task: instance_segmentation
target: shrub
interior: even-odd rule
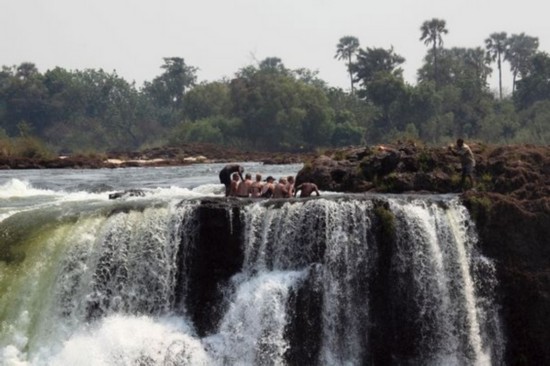
[[[55,154],[41,141],[37,138],[33,137],[21,137],[14,140],[14,155],[17,156],[32,159],[51,159],[55,157]]]

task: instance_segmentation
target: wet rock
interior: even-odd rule
[[[495,260],[498,280],[498,295],[501,305],[500,313],[507,342],[505,364],[550,364],[550,249],[550,147],[526,145],[510,146],[487,146],[479,144],[470,144],[476,158],[476,190],[467,191],[462,197],[474,220],[479,234],[479,245],[485,255]],[[460,191],[460,162],[444,148],[404,147],[398,145],[381,148],[373,147],[360,154],[354,149],[327,154],[311,159],[297,175],[297,182],[312,181],[322,190],[349,192],[363,192],[370,191],[396,193],[413,191],[444,193]],[[382,340],[376,344],[384,346],[383,335]]]
[[[109,194],[109,199],[116,199],[124,197],[140,197],[145,196],[145,192],[143,190],[139,189],[129,189],[127,190],[113,193]]]
[[[303,169],[297,174],[297,183],[308,181],[316,183],[321,190],[356,192],[362,192],[366,190],[390,193],[398,193],[408,191],[428,191],[440,193],[461,191],[460,183],[461,169],[459,160],[445,148],[419,147],[415,145],[405,144],[361,149],[338,150],[315,157],[306,162]],[[487,146],[479,144],[470,144],[476,158],[475,174],[477,183],[476,190],[501,193],[524,199],[532,199],[550,194],[550,147],[525,145],[511,146]]]
[[[506,364],[550,364],[550,350],[547,346],[550,342],[550,241],[550,196],[526,200],[496,193],[468,192],[463,197],[465,204],[469,209],[476,223],[481,247],[485,255],[495,260],[499,285],[498,289],[501,306],[501,315],[506,332]]]

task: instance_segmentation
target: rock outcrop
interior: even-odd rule
[[[462,194],[462,198],[475,220],[483,253],[496,261],[499,283],[500,311],[507,336],[506,355],[506,365],[535,365],[550,364],[550,256],[550,146],[488,146],[480,144],[470,144],[476,158],[476,187]],[[381,192],[388,193],[419,192],[440,193],[461,192],[460,181],[460,162],[444,148],[417,147],[413,143],[393,146],[354,148],[339,150],[327,155],[321,155],[306,163],[295,179],[298,184],[307,181],[315,182],[321,190],[344,192]]]
[[[550,289],[550,200],[548,196],[529,199],[519,198],[514,196],[538,195],[539,188],[527,192],[521,187],[519,191],[508,194],[468,192],[463,195],[463,199],[475,220],[483,253],[496,261],[500,290],[501,313],[508,335],[506,351],[507,365],[535,365],[550,364]]]
[[[435,148],[419,147],[412,143],[400,145],[343,149],[334,151],[329,154],[316,157],[307,162],[297,177],[297,184],[306,181],[314,181],[321,190],[356,192],[370,191],[388,193],[399,193],[411,191],[425,191],[443,193],[460,191],[460,180],[461,170],[458,158],[454,156],[445,148]],[[550,195],[550,147],[530,146],[489,146],[472,143],[471,147],[476,157],[477,190],[505,194],[521,199],[534,199]]]

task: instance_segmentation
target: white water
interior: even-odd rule
[[[367,321],[368,303],[367,294],[361,292],[357,281],[365,280],[365,272],[368,272],[369,248],[366,234],[370,224],[368,213],[371,203],[363,201],[349,201],[337,202],[316,200],[305,203],[286,203],[281,208],[275,209],[259,204],[248,206],[244,215],[248,230],[245,235],[245,269],[249,275],[293,268],[302,268],[310,262],[324,261],[318,280],[322,284],[324,297],[324,307],[322,317],[323,338],[321,364],[359,364],[365,340],[361,332],[361,321]],[[326,250],[323,256],[315,258],[320,251],[319,242],[326,244]],[[321,221],[326,221],[326,225],[321,231],[316,225]]]
[[[219,183],[218,173],[225,164],[195,164],[195,165],[176,167],[107,169],[79,169],[17,170],[0,170],[0,222],[17,213],[72,202],[94,203],[108,201],[109,194],[137,188],[145,191],[146,197],[124,197],[125,200],[135,200],[153,198],[160,198],[166,200],[222,196],[225,188]],[[292,175],[296,175],[301,168],[302,164],[280,165],[267,165],[251,162],[242,162],[245,172],[256,173],[278,177]]]
[[[181,302],[176,304],[176,290],[185,299],[188,284],[185,277],[177,285],[176,270],[184,266],[194,244],[197,198],[221,196],[221,185],[205,182],[194,187],[149,185],[146,196],[108,200],[108,191],[99,193],[34,187],[29,181],[12,178],[3,183],[0,213],[0,231],[22,238],[19,245],[27,257],[20,263],[0,262],[0,365],[12,366],[77,365],[285,365],[286,353],[293,347],[286,334],[295,314],[292,304],[299,289],[307,288],[319,301],[319,313],[310,316],[319,321],[320,334],[310,334],[320,339],[317,365],[360,365],[369,357],[372,294],[369,287],[380,249],[369,234],[373,227],[373,202],[369,199],[318,199],[272,204],[262,201],[244,206],[239,219],[243,224],[244,269],[235,275],[225,293],[226,309],[215,331],[204,337],[199,337]],[[421,336],[417,358],[396,361],[430,365],[498,364],[503,351],[491,294],[478,294],[478,281],[484,281],[484,287],[494,286],[494,269],[492,263],[475,251],[476,238],[466,211],[457,200],[447,200],[442,204],[424,199],[411,200],[382,198],[396,217],[397,241],[390,269],[403,284],[414,284],[410,293]],[[488,278],[479,277],[480,269]]]
[[[400,227],[398,232],[407,233],[398,240],[401,250],[394,267],[399,270],[408,270],[412,271],[414,285],[417,290],[416,300],[422,317],[425,321],[421,325],[426,336],[425,343],[430,345],[431,354],[424,363],[435,365],[460,365],[464,364],[489,365],[500,361],[491,359],[491,348],[488,342],[483,343],[481,321],[495,316],[494,309],[487,309],[480,305],[485,299],[476,300],[473,258],[473,252],[476,241],[475,233],[469,226],[469,218],[466,209],[455,200],[448,203],[449,207],[444,208],[424,201],[416,201],[408,203],[392,201],[392,209],[398,216],[402,215],[405,220],[399,220]],[[494,276],[494,266],[484,258],[478,255],[475,260],[484,267],[483,271]],[[503,343],[502,339],[495,339],[493,344],[499,347]]]
[[[45,349],[43,353],[36,357],[30,363],[38,365],[61,365],[98,366],[143,364],[158,365],[209,365],[209,358],[200,341],[193,335],[192,330],[182,317],[166,317],[154,318],[146,316],[139,316],[115,314],[102,319],[97,323],[78,330],[66,341],[62,344],[58,352],[52,355],[51,350]]]
[[[231,304],[219,327],[219,331],[216,335],[206,338],[205,342],[211,350],[215,364],[226,365],[285,365],[283,356],[289,345],[284,336],[285,327],[288,323],[286,304],[288,300],[290,289],[304,276],[304,272],[288,271],[284,272],[274,271],[256,276],[245,280],[240,276],[236,284],[237,291],[231,300]]]

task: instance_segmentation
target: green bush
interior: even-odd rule
[[[337,124],[332,134],[331,141],[332,145],[337,146],[341,146],[358,145],[361,143],[363,132],[361,128],[357,126],[355,126],[348,122],[341,124]]]
[[[13,144],[11,140],[4,129],[0,127],[0,157],[8,157],[12,155],[13,153]]]
[[[219,128],[214,126],[207,120],[201,120],[191,124],[185,136],[185,142],[198,142],[219,143],[223,143],[223,137],[222,133]]]
[[[479,179],[476,185],[478,190],[483,191],[489,192],[494,190],[494,186],[493,177],[490,173],[484,173],[481,178],[482,179]]]
[[[33,137],[23,137],[19,138],[16,138],[14,142],[14,150],[13,152],[15,156],[27,158],[32,159],[51,159],[55,157],[55,154],[41,141],[37,138]]]
[[[469,210],[471,216],[477,224],[482,224],[486,220],[492,209],[493,204],[491,200],[488,196],[481,194],[475,194],[467,197],[465,201],[465,205]]]

